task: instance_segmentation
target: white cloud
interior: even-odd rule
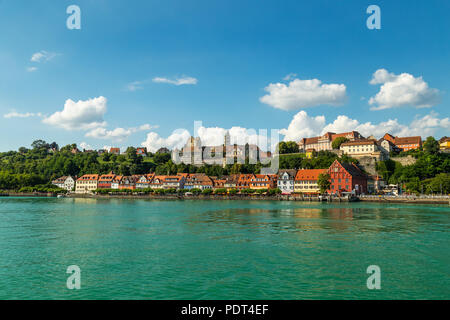
[[[40,113],[29,113],[31,112],[23,113],[19,113],[15,111],[13,111],[4,115],[4,118],[10,119],[11,118],[21,118],[38,117],[42,117],[42,114]]]
[[[176,148],[181,149],[185,144],[191,135],[187,130],[183,129],[176,129],[170,136],[166,138],[161,137],[158,133],[152,132],[148,133],[145,141],[141,145],[147,148],[147,150],[151,152],[155,152],[159,149],[163,147],[168,147],[166,148],[172,149]]]
[[[27,70],[27,72],[34,72],[38,70],[38,68],[36,67],[29,67],[25,70]]]
[[[346,101],[346,86],[343,84],[323,84],[320,80],[316,79],[306,80],[294,79],[287,85],[283,83],[270,83],[264,90],[270,94],[268,94],[260,98],[260,101],[273,107],[284,110],[291,110],[316,106],[325,104],[334,106],[342,104]]]
[[[152,126],[148,124],[145,124],[138,127],[134,127],[126,129],[122,128],[117,128],[112,130],[108,130],[105,128],[101,127],[90,130],[92,131],[87,132],[85,136],[97,139],[101,139],[112,140],[118,142],[125,141],[130,135],[139,131],[147,131],[158,127],[156,126]]]
[[[173,84],[177,86],[184,85],[195,85],[199,82],[198,81],[196,78],[183,76],[175,79],[171,79],[163,77],[154,77],[152,81],[156,83],[164,83]]]
[[[87,132],[85,136],[97,139],[107,139],[115,141],[120,142],[124,140],[129,137],[132,133],[131,129],[117,128],[112,130],[108,130],[104,128],[100,127]]]
[[[92,146],[88,144],[85,142],[81,142],[79,145],[80,148],[86,150],[93,150]]]
[[[135,91],[143,89],[143,82],[141,81],[135,81],[131,83],[130,83],[126,86],[126,90],[131,92],[135,92]]]
[[[223,128],[217,127],[211,127],[207,128],[202,126],[198,128],[197,134],[201,140],[202,146],[218,146],[223,144],[225,135],[227,131],[229,132],[231,144],[245,145],[246,143],[256,145],[258,145],[263,151],[274,147],[270,145],[270,132],[257,131],[253,129],[249,129],[240,127],[233,127],[228,130]],[[145,147],[153,153],[163,146],[172,149],[177,148],[181,150],[191,136],[191,133],[185,129],[176,129],[169,137],[165,138],[154,132],[147,133],[147,139],[141,145]]]
[[[283,80],[288,81],[296,77],[298,75],[294,73],[290,73],[284,77]]]
[[[325,125],[325,116],[309,117],[305,111],[301,111],[294,115],[292,120],[287,129],[280,130],[280,134],[284,135],[284,141],[297,141],[302,138],[307,137],[311,137],[317,135],[317,133],[321,131]]]
[[[43,122],[47,124],[59,127],[68,130],[78,130],[76,129],[87,130],[100,127],[107,125],[103,118],[103,117],[107,110],[107,99],[101,95],[99,98],[89,99],[84,101],[80,100],[77,103],[70,99],[66,100],[64,107],[62,111],[58,111],[48,117],[44,118]]]
[[[44,50],[42,50],[42,51],[34,53],[31,58],[30,61],[38,63],[43,62],[49,61],[53,59],[53,58],[57,56],[57,54],[52,52],[48,52]]]
[[[354,130],[359,132],[366,137],[373,135],[377,138],[382,137],[387,132],[396,136],[420,136],[425,137],[436,134],[434,133],[441,129],[448,129],[450,126],[450,118],[439,118],[437,114],[433,112],[424,116],[418,116],[409,124],[402,124],[396,119],[390,119],[386,121],[377,123],[370,122],[360,123],[357,119],[352,119],[345,115],[340,115],[332,123],[326,123],[325,116],[309,117],[305,111],[299,111],[294,117],[287,129],[280,130],[280,134],[284,135],[284,141],[298,141],[300,138],[318,136],[327,132],[332,132],[339,133],[352,131]]]
[[[380,90],[375,96],[370,98],[369,103],[372,107],[371,110],[380,110],[393,108],[408,105],[413,106],[418,108],[431,107],[439,102],[439,90],[428,87],[428,84],[424,81],[422,77],[415,77],[411,74],[405,73],[398,75],[391,73],[384,69],[378,69],[373,75],[370,84],[374,85],[381,84]]]

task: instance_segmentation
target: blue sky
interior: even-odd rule
[[[319,134],[325,130],[336,131],[342,128],[361,130],[363,134],[379,135],[388,130],[397,135],[450,135],[450,89],[450,2],[446,1],[245,1],[105,1],[50,1],[0,0],[0,147],[0,151],[15,150],[39,138],[62,145],[83,142],[92,147],[142,145],[154,150],[163,144],[173,148],[187,135],[183,130],[172,136],[174,130],[184,128],[193,133],[194,120],[201,120],[211,136],[201,138],[212,143],[226,129],[237,127],[236,134],[250,135],[245,129],[281,129],[288,140]],[[81,8],[81,30],[68,30],[66,8],[74,3]],[[368,30],[366,8],[373,3],[381,8],[381,30]],[[180,79],[188,83],[176,85]],[[320,83],[307,82],[316,78]]]

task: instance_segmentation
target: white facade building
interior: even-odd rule
[[[289,194],[294,193],[294,188],[296,172],[298,170],[291,169],[287,169],[289,170],[280,170],[278,176],[277,187],[281,190],[282,194]]]

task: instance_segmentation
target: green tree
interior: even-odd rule
[[[319,175],[318,180],[318,184],[320,191],[322,194],[326,192],[330,188],[331,184],[331,176],[327,173],[323,173]]]
[[[349,139],[345,137],[339,137],[335,139],[332,143],[332,148],[335,149],[340,149],[341,144],[349,141]]]
[[[436,154],[439,152],[440,146],[438,141],[436,141],[434,137],[430,136],[429,135],[423,145],[423,147],[424,151],[429,154]]]

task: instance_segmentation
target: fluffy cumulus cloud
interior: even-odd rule
[[[398,119],[390,119],[386,121],[377,123],[369,122],[362,123],[345,115],[338,116],[334,121],[327,123],[324,116],[310,117],[303,110],[295,115],[287,129],[279,130],[284,137],[283,141],[298,141],[300,138],[318,136],[327,132],[336,132],[334,133],[346,132],[354,130],[359,132],[366,137],[373,135],[377,138],[382,137],[386,132],[398,136],[419,136],[426,137],[433,134],[440,129],[448,129],[450,126],[450,118],[439,118],[438,114],[433,112],[424,116],[418,116],[409,124],[399,123]]]
[[[106,124],[103,118],[107,110],[107,99],[101,95],[99,98],[89,99],[84,101],[80,100],[76,102],[70,99],[66,100],[64,107],[62,111],[58,111],[48,117],[43,118],[43,122],[50,125],[59,127],[68,130],[87,130],[105,126]]]
[[[233,127],[228,129],[217,127],[204,127],[202,126],[198,128],[197,135],[201,140],[202,146],[218,146],[223,144],[225,135],[228,131],[230,135],[230,143],[232,144],[245,145],[246,143],[250,144],[257,145],[263,150],[268,150],[274,147],[272,144],[277,143],[271,140],[271,131],[249,129],[240,127]],[[151,132],[147,134],[147,139],[141,145],[145,147],[153,153],[162,147],[166,147],[170,149],[182,149],[192,134],[186,129],[177,129],[165,139],[155,132]]]
[[[29,113],[31,112],[23,113],[19,113],[15,111],[13,111],[6,114],[4,114],[4,118],[8,119],[13,118],[21,118],[38,117],[42,117],[42,114],[40,113]]]
[[[418,108],[431,107],[439,102],[439,92],[437,89],[429,88],[428,84],[424,81],[422,77],[414,77],[412,74],[404,73],[397,75],[391,73],[384,69],[378,69],[373,75],[370,84],[375,85],[381,85],[379,92],[374,96],[370,98],[369,103],[372,107],[371,110],[381,110],[410,105]]]
[[[172,84],[177,86],[184,85],[195,85],[199,82],[198,81],[196,78],[183,76],[184,77],[180,77],[173,79],[171,79],[163,77],[156,77],[152,79],[153,82],[158,83],[165,83]]]
[[[280,134],[284,135],[284,141],[297,141],[304,137],[311,137],[315,135],[323,129],[326,121],[324,116],[311,117],[304,111],[300,111],[294,116],[287,129],[280,130]]]
[[[324,84],[318,79],[305,80],[295,79],[286,84],[282,83],[270,83],[265,89],[268,94],[260,98],[260,101],[273,107],[284,110],[292,110],[322,105],[331,105],[335,106],[343,104],[346,100],[346,86],[343,84]]]
[[[145,124],[138,127],[134,127],[126,129],[122,128],[116,128],[112,130],[108,130],[103,127],[96,128],[91,130],[87,132],[85,136],[97,139],[101,139],[110,140],[118,142],[121,142],[125,140],[132,134],[141,131],[147,131],[155,128],[158,126],[152,126],[148,124]]]
[[[180,149],[185,145],[191,135],[187,130],[183,129],[176,129],[171,135],[166,138],[161,137],[160,135],[154,132],[148,133],[146,140],[142,144],[142,146],[147,148],[148,151],[152,152],[156,152],[159,148],[165,147],[171,149],[177,148]]]

